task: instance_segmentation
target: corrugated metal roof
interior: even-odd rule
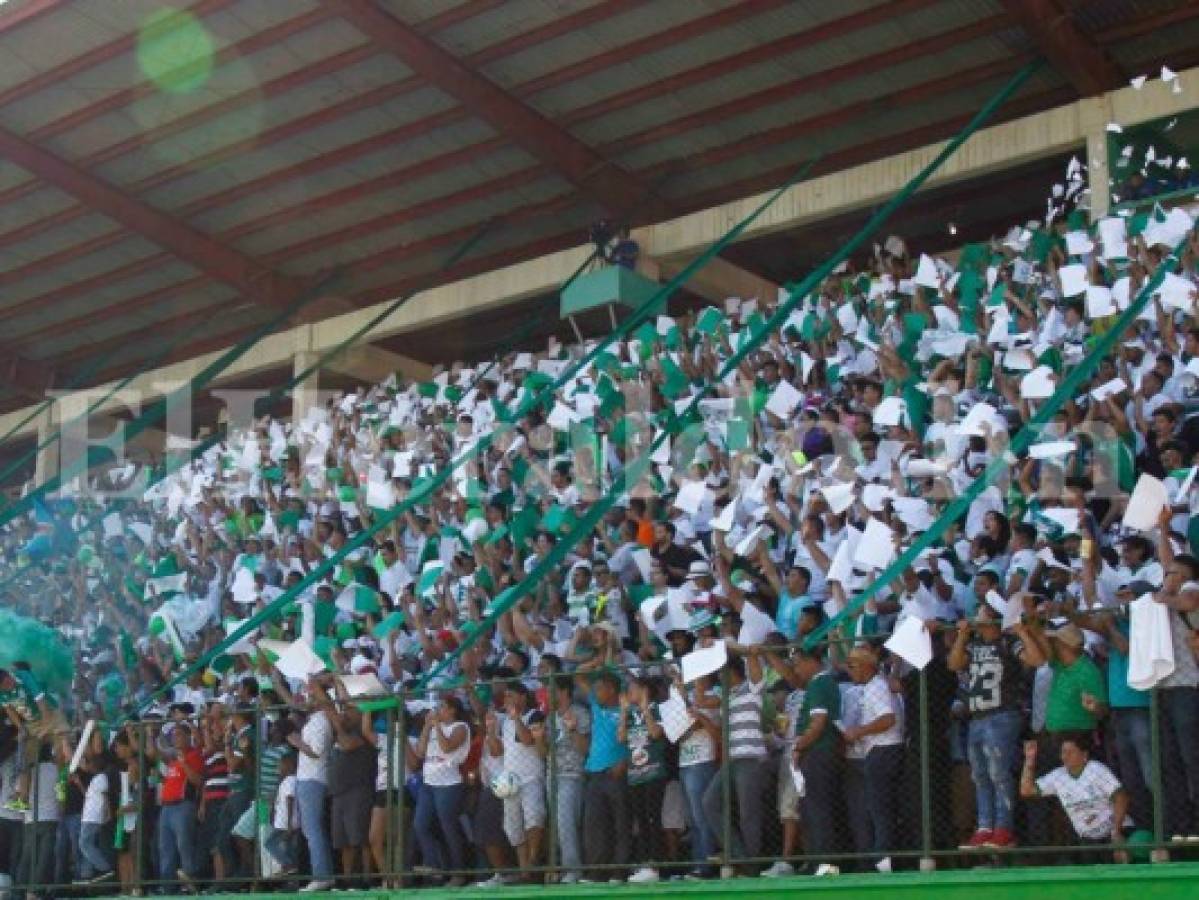
[[[386,286],[437,269],[458,244],[490,218],[504,221],[470,255],[500,264],[536,247],[579,242],[607,200],[568,159],[539,152],[481,110],[464,107],[435,78],[421,79],[383,43],[313,1],[198,0],[192,4],[220,62],[206,78],[180,93],[152,88],[135,50],[137,30],[159,10],[156,0],[67,3],[5,32],[0,6],[0,126],[240,253],[252,264],[302,274],[342,264],[352,269],[351,301],[374,298]],[[644,185],[668,169],[677,173],[663,190],[679,210],[824,151],[830,160],[899,139],[904,133],[975,110],[1006,77],[1001,71],[968,74],[1035,48],[1014,21],[962,41],[942,37],[1003,14],[1001,0],[843,0],[651,0],[379,0],[382,7],[459,59],[481,58],[484,75],[619,168],[617,178]],[[194,330],[200,344],[263,318],[228,283],[176,256],[161,235],[128,233],[110,216],[0,160],[0,324],[33,360],[83,359],[89,346],[107,347],[106,373],[161,350],[156,326],[188,312],[216,311]],[[1070,8],[1081,30],[1100,35],[1113,59],[1126,66],[1153,55],[1178,67],[1199,42],[1199,15],[1123,39],[1120,30],[1137,18],[1182,11],[1187,3],[1098,0]],[[865,115],[775,140],[772,130],[858,105]],[[1047,96],[1066,82],[1045,68],[1024,95]],[[893,109],[868,104],[905,88],[924,99]],[[797,34],[836,27],[836,37],[802,42]],[[921,90],[937,78],[950,86],[935,92]],[[786,37],[792,49],[771,52]]]

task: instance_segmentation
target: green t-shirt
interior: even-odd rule
[[[821,672],[809,681],[797,718],[796,731],[797,738],[807,730],[814,713],[825,712],[828,718],[826,725],[819,738],[809,749],[830,749],[835,746],[837,732],[832,722],[840,718],[840,691],[838,685],[828,672]]]
[[[314,603],[315,635],[329,635],[338,612],[335,602],[322,600]]]
[[[1050,663],[1053,673],[1053,677],[1048,695],[1045,724],[1046,730],[1051,733],[1070,731],[1090,731],[1097,725],[1097,717],[1084,708],[1082,702],[1083,693],[1090,694],[1103,703],[1107,704],[1107,693],[1105,680],[1099,669],[1091,659],[1084,654],[1068,667],[1054,660]]]
[[[633,706],[628,711],[627,740],[630,756],[627,778],[628,784],[643,784],[666,778],[666,738],[653,739],[650,735],[648,725],[639,707]],[[655,722],[661,722],[659,710],[656,705],[650,705],[650,712]]]
[[[38,700],[44,696],[49,701],[50,699],[35,676],[27,670],[14,668],[9,670],[16,682],[15,688],[8,691],[0,691],[0,706],[11,706],[25,721],[36,721],[40,719]]]

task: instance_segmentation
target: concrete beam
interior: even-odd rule
[[[1104,125],[1112,120],[1126,127],[1188,111],[1199,105],[1191,92],[1176,94],[1159,81],[1150,81],[1140,92],[1127,87],[984,129],[967,141],[925,185],[930,188],[956,183],[1070,151],[1094,150]],[[366,335],[367,341],[377,341],[553,292],[591,255],[586,244],[430,289],[403,307]],[[791,230],[875,205],[894,194],[945,146],[938,143],[805,181],[789,189],[742,233],[740,241]],[[766,194],[759,194],[639,229],[644,245],[660,263],[694,258],[765,200]],[[269,369],[293,366],[300,328],[311,328],[311,343],[303,349],[318,353],[331,348],[379,314],[386,302],[269,336],[225,372],[217,384]],[[195,375],[220,355],[220,350],[137,377],[129,387],[149,398],[162,395],[158,383],[174,385]],[[0,434],[7,433],[32,411],[32,407],[0,415]],[[1188,84],[1199,78],[1199,66],[1180,73]],[[30,434],[36,426],[31,422],[16,434]],[[1106,182],[1107,171],[1095,175]]]
[[[324,367],[328,370],[359,379],[371,384],[383,381],[392,373],[416,380],[425,381],[431,377],[433,367],[429,364],[367,344],[349,348],[328,360]]]

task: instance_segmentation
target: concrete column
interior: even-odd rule
[[[1090,216],[1092,222],[1108,216],[1111,205],[1111,187],[1109,183],[1113,176],[1108,151],[1108,137],[1106,126],[1114,121],[1112,103],[1108,94],[1083,101],[1079,110],[1080,126],[1086,137],[1086,164],[1088,168],[1090,195]]]
[[[59,408],[57,403],[52,403],[37,417],[37,447],[42,448],[37,451],[35,462],[35,484],[42,485],[58,472],[60,456],[59,451],[60,442],[56,441],[48,446],[44,446],[53,434],[58,424]]]

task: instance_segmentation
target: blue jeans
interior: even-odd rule
[[[272,829],[264,844],[266,850],[282,869],[293,870],[296,866],[296,859],[297,855],[295,838],[297,833],[293,830]]]
[[[579,874],[582,861],[580,836],[582,823],[583,791],[583,780],[581,775],[559,775],[557,779],[557,838],[559,843],[560,863],[565,871]]]
[[[679,767],[679,775],[684,794],[686,818],[691,835],[691,853],[692,861],[698,863],[706,863],[708,857],[715,852],[716,840],[704,812],[702,802],[705,791],[717,773],[718,767],[715,761]]]
[[[1019,738],[1023,724],[1022,713],[1016,709],[970,720],[967,745],[968,757],[976,792],[977,826],[979,830],[1003,829],[1010,832],[1013,828],[1016,787],[1015,768]]]
[[[81,815],[77,813],[63,815],[60,819],[56,833],[55,850],[55,882],[59,884],[68,884],[80,875],[79,869],[81,864],[80,845]]]
[[[159,876],[164,881],[176,881],[176,871],[181,868],[187,876],[195,877],[197,873],[196,862],[196,806],[194,801],[188,800],[177,803],[162,805],[158,822]]]
[[[325,819],[325,803],[327,788],[324,783],[313,780],[297,781],[296,790],[296,797],[299,810],[301,829],[308,847],[313,879],[323,881],[333,879],[332,851]]]
[[[80,842],[80,849],[83,860],[83,877],[110,872],[113,868],[112,856],[107,845],[111,845],[111,832],[105,825],[89,823],[83,823],[81,827]]]
[[[423,865],[463,872],[466,867],[465,837],[462,831],[460,819],[462,813],[464,788],[461,783],[447,786],[434,786],[422,783],[415,811],[414,827],[420,846]],[[444,853],[436,838],[435,824],[443,839]]]

